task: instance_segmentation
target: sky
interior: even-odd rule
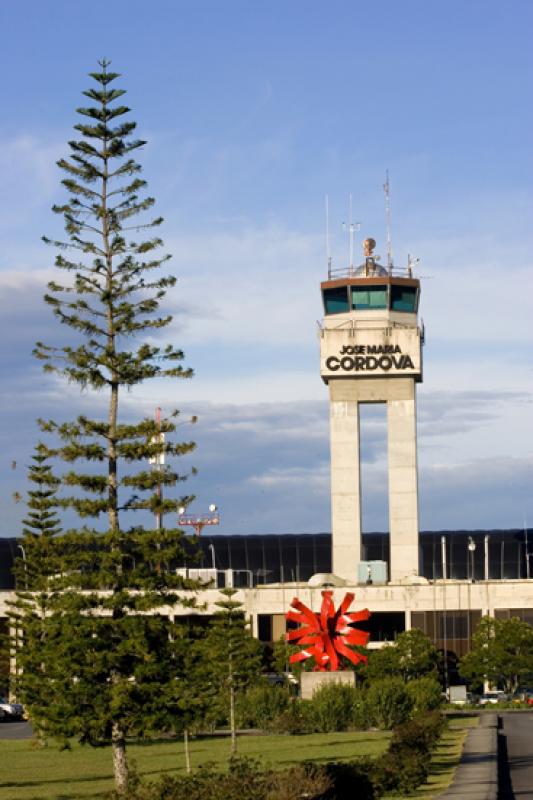
[[[12,496],[26,491],[26,469],[39,436],[37,417],[70,420],[75,413],[105,413],[104,401],[44,374],[31,352],[36,340],[65,345],[70,332],[56,323],[41,297],[54,273],[54,253],[40,237],[61,237],[61,221],[49,208],[66,198],[56,160],[68,155],[68,143],[98,58],[111,58],[146,147],[138,154],[158,213],[166,219],[161,231],[178,282],[164,302],[174,318],[163,339],[183,348],[193,380],[146,383],[124,398],[123,413],[128,420],[180,408],[183,421],[179,436],[197,441],[196,453],[177,468],[199,470],[182,489],[197,496],[191,510],[201,513],[213,502],[221,509],[220,533],[316,532],[330,530],[327,387],[320,380],[317,323],[322,315],[319,284],[326,276],[324,197],[329,196],[333,266],[348,264],[348,241],[343,230],[350,192],[361,238],[373,236],[382,255],[387,250],[383,187],[386,169],[390,175],[393,259],[402,268],[413,255],[422,284],[420,312],[425,324],[424,380],[417,393],[421,530],[519,528],[533,521],[532,383],[533,211],[533,98],[532,3],[528,0],[376,0],[290,0],[165,0],[80,3],[20,0],[0,5],[2,84],[0,130],[0,250],[2,438],[0,536],[19,535],[25,507]],[[387,531],[386,429],[383,406],[364,408],[362,422],[363,530]]]

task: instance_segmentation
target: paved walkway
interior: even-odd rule
[[[487,714],[480,715],[479,726],[468,731],[460,763],[456,770],[453,781],[448,790],[439,796],[439,800],[454,798],[458,800],[497,800],[498,796],[498,719],[497,714]]]

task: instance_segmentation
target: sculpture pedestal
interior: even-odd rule
[[[302,672],[300,679],[301,699],[311,699],[316,691],[323,686],[334,684],[341,684],[355,687],[355,673],[351,670],[347,671]]]

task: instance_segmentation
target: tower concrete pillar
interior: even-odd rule
[[[418,486],[417,471],[416,416],[415,386],[413,381],[409,381],[406,387],[408,393],[412,395],[409,399],[389,399],[387,403],[388,446],[389,520],[390,548],[390,579],[394,582],[410,574],[418,574],[419,562]]]
[[[359,405],[357,400],[337,399],[330,399],[330,441],[331,463],[331,504],[332,526],[335,531],[335,544],[332,555],[334,574],[347,579],[353,578],[361,557],[361,511],[359,429]]]

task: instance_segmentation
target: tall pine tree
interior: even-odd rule
[[[204,638],[200,639],[196,645],[196,654],[202,659],[204,680],[201,692],[212,699],[212,706],[221,708],[227,715],[229,723],[231,739],[231,756],[237,753],[237,742],[235,708],[237,695],[255,682],[259,682],[263,650],[261,644],[252,635],[245,617],[242,603],[233,599],[238,590],[231,588],[221,589],[222,599],[214,603],[218,608],[211,620]]]
[[[172,317],[159,312],[160,301],[176,280],[161,270],[170,256],[160,254],[162,242],[154,232],[163,219],[145,217],[154,204],[133,154],[146,143],[132,137],[136,124],[128,118],[129,109],[118,101],[126,93],[114,85],[119,75],[109,70],[109,61],[102,60],[99,71],[89,74],[95,85],[83,93],[92,104],[77,110],[83,120],[74,126],[79,137],[69,142],[70,156],[58,162],[69,198],[52,210],[64,218],[66,240],[44,240],[58,249],[55,265],[65,278],[50,283],[45,299],[60,322],[73,331],[69,342],[58,348],[38,342],[34,354],[44,361],[44,370],[55,372],[95,396],[95,407],[103,401],[108,408],[101,419],[82,415],[69,422],[40,420],[41,429],[51,437],[42,454],[70,465],[58,478],[63,491],[59,502],[64,509],[92,522],[54,537],[53,571],[40,578],[53,582],[46,615],[46,645],[40,653],[43,684],[54,692],[29,705],[47,718],[47,733],[94,744],[111,743],[116,787],[121,793],[128,782],[126,736],[157,727],[161,712],[160,687],[173,679],[169,608],[182,600],[183,580],[176,575],[175,566],[183,557],[183,541],[177,530],[131,524],[131,511],[167,514],[191,499],[185,496],[172,500],[157,488],[174,486],[187,477],[161,465],[149,470],[148,459],[189,454],[195,445],[191,442],[172,443],[177,411],[159,423],[147,417],[133,424],[123,417],[120,400],[124,392],[152,378],[191,378],[192,370],[182,367],[183,352],[171,345],[160,347],[154,343],[158,331],[170,324]]]

